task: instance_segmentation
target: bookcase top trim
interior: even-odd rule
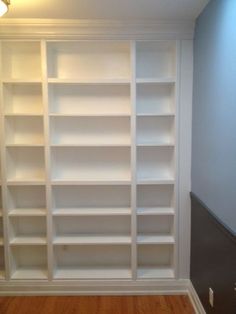
[[[150,20],[138,20],[134,21],[120,20],[76,20],[24,19],[2,19],[0,26],[0,39],[27,39],[37,38],[50,39],[131,39],[138,40],[144,39],[148,40],[179,39],[192,39],[194,30],[194,21],[190,20],[182,21],[170,21],[164,20],[160,21]]]

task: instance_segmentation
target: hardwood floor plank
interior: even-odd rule
[[[60,297],[56,296],[48,297],[44,296],[36,297],[0,297],[0,314],[193,314],[195,313],[188,297],[189,296],[181,296],[94,296]]]

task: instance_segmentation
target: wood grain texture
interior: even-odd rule
[[[184,295],[182,296],[101,296],[55,297],[0,297],[0,313],[3,314],[193,314],[195,313],[188,297]]]

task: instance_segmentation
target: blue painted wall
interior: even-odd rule
[[[194,47],[194,80],[193,103],[193,130],[192,153],[192,190],[214,213],[218,218],[232,230],[236,233],[236,0],[211,0],[197,20],[196,27]]]

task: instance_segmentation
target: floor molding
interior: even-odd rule
[[[195,289],[192,284],[191,281],[189,281],[188,294],[191,302],[193,306],[196,313],[197,314],[206,314],[205,309],[204,309],[202,304]]]

